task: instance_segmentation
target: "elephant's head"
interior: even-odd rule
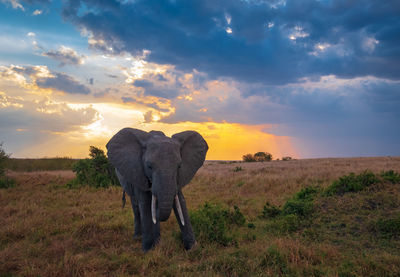
[[[156,223],[156,220],[164,221],[168,219],[172,209],[174,200],[179,214],[180,206],[177,194],[182,187],[189,183],[197,171],[203,164],[208,147],[201,135],[194,131],[186,131],[173,135],[172,138],[167,137],[161,132],[157,131],[145,132],[137,129],[125,128],[120,131],[108,142],[107,147],[109,160],[130,185],[145,191],[151,191],[152,195],[152,210],[153,222]],[[184,225],[184,219],[180,215],[182,224]]]

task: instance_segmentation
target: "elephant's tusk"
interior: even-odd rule
[[[185,224],[183,215],[181,207],[178,196],[177,194],[175,197],[175,203],[178,213],[180,220],[182,224],[183,227]]]
[[[157,221],[156,220],[156,202],[157,198],[153,195],[152,196],[151,210],[152,216],[152,220],[155,225]]]

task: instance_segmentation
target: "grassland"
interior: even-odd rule
[[[340,177],[351,172],[359,174],[369,170],[378,176],[381,172],[389,170],[400,172],[400,157],[383,157],[379,158],[356,158],[277,161],[258,163],[240,163],[206,162],[189,185],[183,189],[189,208],[194,215],[204,207],[205,202],[216,203],[225,209],[232,210],[237,205],[247,221],[242,226],[230,225],[228,232],[233,241],[225,245],[201,239],[193,250],[185,252],[179,237],[178,227],[174,216],[161,225],[162,239],[156,249],[145,254],[141,250],[140,241],[132,239],[133,229],[133,216],[128,204],[125,209],[121,209],[121,189],[117,187],[98,189],[88,187],[69,189],[65,184],[75,176],[71,171],[9,172],[10,176],[16,179],[16,186],[0,190],[0,275],[5,276],[172,276],[400,276],[400,183],[379,182],[357,192],[323,196],[322,192]],[[310,186],[320,191],[312,200],[311,210],[305,216],[263,216],[263,211],[272,207],[281,210],[301,190]]]
[[[30,159],[24,159],[12,158],[8,159],[6,166],[9,170],[21,172],[43,171],[66,170],[72,170],[72,166],[77,160],[72,158],[64,157],[60,157],[56,158],[52,158]]]

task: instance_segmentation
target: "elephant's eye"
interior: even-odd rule
[[[152,165],[149,163],[146,164],[146,165],[148,169],[152,169]]]
[[[178,165],[178,169],[181,168],[182,164],[183,163],[179,163]]]

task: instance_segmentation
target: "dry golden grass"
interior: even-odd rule
[[[380,158],[347,158],[298,160],[257,163],[240,163],[206,162],[189,185],[183,189],[189,209],[194,210],[200,207],[207,201],[221,203],[227,207],[239,206],[248,222],[254,222],[256,229],[250,229],[245,226],[231,231],[237,233],[238,244],[226,247],[203,243],[186,253],[179,239],[178,227],[174,216],[161,225],[162,240],[155,250],[145,254],[141,250],[140,240],[133,240],[133,217],[129,204],[125,209],[121,208],[121,189],[116,187],[105,189],[88,188],[69,189],[64,185],[75,176],[71,171],[25,172],[10,172],[7,174],[17,180],[15,187],[0,190],[0,276],[129,276],[133,275],[168,276],[274,276],[278,275],[293,276],[351,276],[355,274],[361,276],[372,276],[376,273],[400,275],[400,252],[392,247],[378,244],[366,245],[364,240],[359,243],[346,240],[342,243],[335,242],[337,234],[322,236],[317,240],[306,239],[298,234],[273,234],[266,229],[265,222],[258,217],[267,201],[275,205],[281,205],[290,197],[304,187],[317,184],[326,188],[334,179],[351,172],[360,173],[367,169],[376,173],[390,169],[400,172],[400,157],[384,157]],[[393,213],[399,212],[400,188],[396,187],[385,188],[374,197],[394,197]],[[351,201],[351,195],[334,204],[325,204],[321,212],[332,213]],[[350,221],[356,215],[348,214]],[[238,166],[243,169],[234,171]]]

